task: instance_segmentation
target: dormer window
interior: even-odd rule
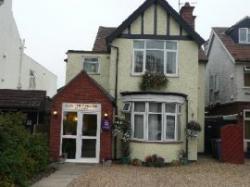
[[[239,31],[239,43],[246,44],[250,44],[250,28],[240,28]]]

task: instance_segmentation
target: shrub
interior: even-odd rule
[[[153,155],[147,156],[145,159],[144,165],[148,167],[163,167],[165,166],[165,162],[164,158],[161,157],[155,154]]]
[[[135,166],[142,166],[142,161],[138,159],[133,159],[131,162],[132,165]]]
[[[28,180],[30,178],[39,172],[45,169],[48,163],[48,150],[47,139],[42,135],[31,135],[24,127],[24,122],[25,116],[20,113],[8,113],[4,114],[0,114],[0,187],[15,186],[27,186]]]

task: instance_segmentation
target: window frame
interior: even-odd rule
[[[245,136],[245,124],[246,126],[245,121],[250,121],[250,117],[246,117],[246,113],[249,112],[250,114],[250,110],[248,109],[244,110],[243,111],[243,115],[244,123],[243,121],[244,125],[243,131],[244,133],[243,132],[244,137],[244,141],[246,142],[250,142],[250,139],[246,139]]]
[[[131,104],[131,102],[125,102],[123,106],[122,112],[125,113],[130,113],[131,111],[131,107],[132,109]],[[128,105],[128,109],[126,110],[124,109],[126,105]]]
[[[162,49],[151,48],[147,48],[147,41],[155,41],[151,39],[135,39],[137,40],[133,40],[133,45],[132,64],[132,75],[135,76],[140,76],[145,74],[146,72],[146,60],[147,50],[154,51],[163,51],[163,55],[164,57],[163,62],[163,66],[164,70],[163,71],[164,75],[168,76],[169,77],[178,77],[179,75],[179,52],[179,42],[175,40],[154,40],[164,42],[164,48]],[[174,74],[167,73],[167,53],[170,52],[175,52],[176,56],[176,69]],[[139,51],[143,52],[143,68],[142,72],[135,72],[135,51]],[[136,41],[143,41],[144,43],[144,48],[142,49],[138,49],[134,48],[134,42]],[[167,44],[166,43],[168,42],[172,42],[176,43],[176,49],[168,49],[166,48]]]
[[[99,75],[100,73],[100,68],[101,64],[100,61],[100,57],[94,56],[84,56],[83,59],[83,69],[87,74],[92,75]],[[98,64],[98,71],[96,72],[89,72],[84,69],[84,66],[86,62],[85,61],[86,59],[90,59],[91,58],[96,58],[97,60],[97,62],[89,62],[87,63],[94,64]]]
[[[250,28],[239,28],[239,35],[238,33],[239,39],[239,43],[242,44],[250,44],[249,36],[250,34]],[[246,31],[246,40],[242,41],[244,40],[241,40],[241,31],[244,30]]]
[[[250,88],[250,86],[246,86],[245,83],[245,74],[250,74],[250,68],[247,68],[250,66],[244,66],[243,73],[243,88]]]
[[[182,135],[178,133],[180,127],[178,123],[178,117],[182,118],[181,117],[182,115],[180,109],[182,105],[182,104],[174,102],[173,103],[169,102],[162,102],[146,101],[133,101],[131,104],[132,108],[131,113],[131,139],[136,141],[153,142],[153,143],[174,142],[180,141]],[[149,124],[148,126],[149,119],[149,115],[151,114],[161,114],[161,140],[149,140]],[[142,139],[134,137],[134,128],[135,126],[134,121],[135,115],[143,115],[144,128],[143,131],[143,137]],[[175,126],[174,139],[170,139],[166,137],[167,123],[167,116],[171,116],[175,118]],[[149,105],[150,103],[154,103],[161,104],[161,112],[158,113],[149,111]],[[141,102],[145,103],[145,111],[143,112],[136,112],[134,111],[135,105],[136,102]],[[166,105],[169,104],[175,104],[175,113],[166,112]]]
[[[36,89],[36,72],[32,69],[30,69],[29,72],[29,89],[34,90]]]

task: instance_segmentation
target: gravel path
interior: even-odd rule
[[[219,186],[221,187],[250,186],[250,161],[248,161],[243,165],[237,165],[227,164],[221,163],[211,159],[202,158],[196,163],[191,164],[187,166],[170,167],[162,168],[153,168],[139,167],[118,165],[114,165],[110,167],[105,167],[101,166],[88,170],[85,174],[78,178],[72,181],[68,187],[160,187],[173,186],[182,187]]]

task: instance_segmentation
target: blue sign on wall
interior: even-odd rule
[[[101,128],[102,126],[102,130],[108,131],[111,130],[111,124],[109,120],[107,119],[103,119],[102,121]]]

